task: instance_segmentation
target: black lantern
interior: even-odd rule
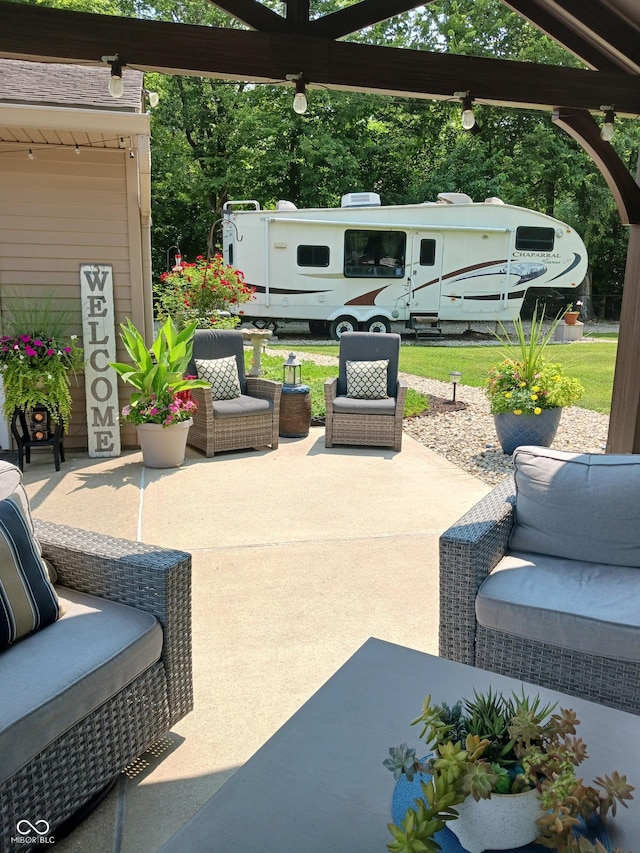
[[[296,357],[294,353],[290,353],[283,365],[283,385],[291,387],[301,385],[301,362]]]

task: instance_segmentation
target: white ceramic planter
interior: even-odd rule
[[[163,468],[178,467],[184,463],[186,452],[186,446],[189,429],[193,422],[190,418],[189,420],[173,424],[167,427],[157,424],[142,424],[137,426],[137,434],[142,453],[144,466],[152,468]]]
[[[446,823],[447,827],[455,834],[463,848],[470,853],[482,853],[486,850],[510,850],[532,843],[539,834],[536,820],[541,814],[538,790],[534,789],[520,794],[492,794],[490,799],[477,802],[470,796],[463,803],[455,807],[459,814],[458,819]]]

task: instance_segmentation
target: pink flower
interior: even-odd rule
[[[26,344],[25,349],[25,354],[31,357],[36,356],[37,352],[28,344]]]
[[[20,341],[24,343],[28,343],[31,341],[31,337],[28,335],[21,335],[19,338]]]
[[[65,354],[68,354],[72,352],[72,348],[67,346],[68,347],[64,347],[64,350],[63,350]]]
[[[33,342],[34,346],[39,347],[39,346],[43,346],[43,342],[39,339],[35,338]]]
[[[51,348],[49,348],[46,353],[48,357],[49,355],[50,357],[54,355],[54,350]]]

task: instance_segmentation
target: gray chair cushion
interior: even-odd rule
[[[188,365],[187,372],[192,375],[198,375],[195,359],[215,359],[230,356],[236,357],[241,393],[245,395],[247,390],[244,363],[244,345],[242,333],[236,330],[221,330],[199,329],[195,332],[193,345],[192,358]]]
[[[397,390],[400,348],[400,335],[396,334],[353,332],[344,332],[340,338],[339,363],[339,372],[337,386],[337,396],[347,396],[346,361],[359,361],[388,359],[387,382],[387,394],[391,397],[395,397]]]
[[[333,402],[333,411],[337,414],[362,414],[385,415],[394,416],[396,401],[394,396],[381,399],[365,399],[353,398],[345,396],[337,396]]]
[[[515,482],[516,486],[515,523],[509,545],[510,550],[532,552],[617,566],[640,567],[640,455],[590,454],[571,453],[539,447],[519,447],[514,455]]]
[[[56,590],[64,610],[63,616],[51,625],[15,643],[0,654],[0,782],[4,781],[69,728],[100,706],[160,658],[163,637],[160,624],[152,614],[127,606],[58,586]]]
[[[537,554],[513,552],[504,557],[480,587],[475,601],[477,622],[486,628],[590,654],[636,662],[640,661],[640,574],[636,568],[565,559]]]
[[[264,399],[242,395],[240,397],[224,400],[213,400],[213,410],[216,418],[230,418],[251,415],[261,415],[269,413],[273,410],[273,401]]]

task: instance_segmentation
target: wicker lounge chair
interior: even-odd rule
[[[640,491],[640,456],[574,454],[523,446],[514,454],[515,474],[494,489],[440,537],[440,656],[514,677],[630,712],[640,714],[640,569],[637,561],[640,544],[637,536],[640,501],[631,492]],[[619,544],[615,564],[607,565],[601,554],[615,552]],[[537,528],[531,513],[544,519],[543,526]]]
[[[397,451],[402,449],[402,423],[407,386],[405,382],[398,379],[400,344],[400,336],[396,334],[353,332],[343,333],[340,339],[339,376],[325,383],[326,422],[325,433],[325,446],[342,445],[361,445],[390,447]],[[386,398],[379,395],[374,398],[352,395],[348,387],[347,374],[347,362],[355,363],[388,361],[386,372]]]
[[[10,840],[21,820],[44,821],[53,835],[119,775],[121,771],[168,732],[193,706],[191,639],[191,557],[188,553],[160,548],[36,520],[36,532],[44,554],[57,570],[61,598],[85,593],[106,610],[115,603],[155,616],[163,629],[160,658],[87,714],[61,733],[32,757],[29,742],[20,744],[30,757],[0,783],[0,850],[15,849]],[[34,637],[44,639],[46,646],[45,668],[49,659],[64,685],[64,667],[71,667],[67,687],[78,677],[79,664],[69,662],[68,650],[57,651],[56,624],[38,631]],[[2,652],[4,684],[11,676],[10,650]],[[58,726],[58,716],[52,709],[46,726]],[[28,650],[32,636],[20,641]],[[90,676],[100,678],[100,666]],[[84,614],[76,622],[93,618]]]
[[[193,358],[189,368],[189,374],[202,376],[202,371],[198,371],[196,360],[216,360],[233,356],[236,360],[240,395],[234,398],[217,399],[209,389],[196,389],[191,393],[199,406],[189,433],[188,443],[210,457],[221,451],[269,446],[274,450],[278,448],[280,399],[282,384],[275,381],[245,375],[243,338],[241,332],[234,330],[197,330],[194,337]]]

